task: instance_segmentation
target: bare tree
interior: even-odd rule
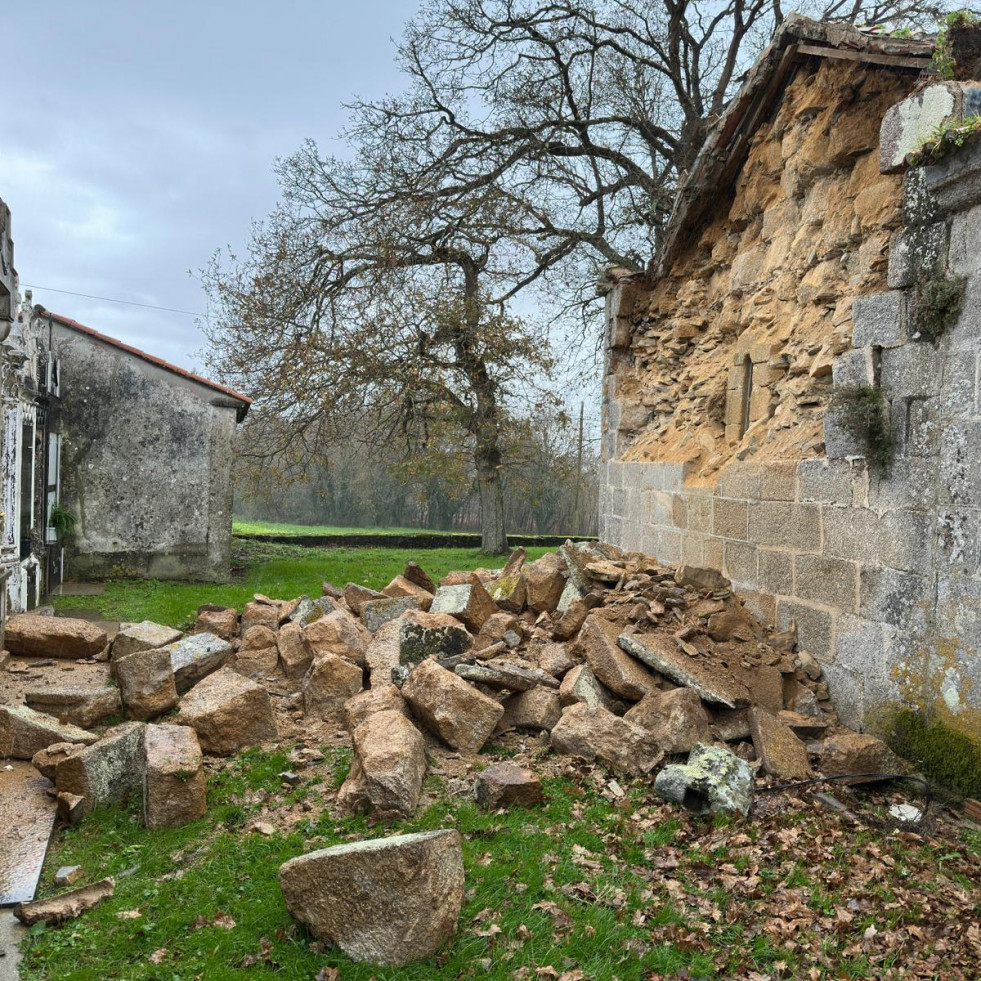
[[[420,131],[444,145],[442,163],[450,176],[441,189],[443,195],[466,194],[493,184],[516,201],[513,241],[521,243],[524,262],[509,285],[510,296],[571,259],[641,270],[658,249],[679,180],[691,166],[713,121],[719,117],[745,72],[790,9],[852,23],[904,25],[934,22],[947,5],[929,0],[833,0],[785,6],[776,0],[473,0],[429,0],[407,28],[399,58],[413,85],[405,98],[357,106],[358,116],[380,132],[410,140]],[[590,281],[581,268],[575,273],[579,281]]]
[[[268,222],[255,227],[247,259],[229,264],[216,256],[204,280],[218,311],[211,327],[212,367],[228,380],[258,394],[273,442],[256,448],[259,453],[284,452],[283,440],[304,454],[344,435],[345,419],[376,419],[375,438],[426,442],[434,428],[448,423],[467,433],[480,491],[483,550],[496,554],[506,550],[501,455],[502,412],[539,394],[552,363],[546,339],[491,298],[491,286],[512,274],[513,248],[504,232],[514,205],[491,185],[468,195],[441,196],[438,192],[447,175],[438,165],[439,142],[421,137],[391,145],[374,137],[358,142],[354,162],[322,157],[310,143],[278,167],[284,200]]]

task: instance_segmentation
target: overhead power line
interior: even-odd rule
[[[196,317],[205,318],[205,314],[189,311],[108,297],[87,294],[41,286],[34,286],[27,284],[20,284],[26,289],[37,290],[51,292],[83,298],[139,307],[154,310]]]

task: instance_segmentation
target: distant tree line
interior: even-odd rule
[[[286,447],[269,456],[261,448],[269,444],[266,422],[260,421],[244,427],[236,487],[235,513],[238,518],[304,525],[323,525],[350,528],[399,527],[446,531],[480,532],[480,497],[472,457],[464,434],[434,433],[429,443],[407,452],[401,440],[376,440],[376,423],[351,426],[348,437],[325,447],[324,456],[292,453]],[[505,464],[501,475],[505,523],[509,534],[596,535],[599,455],[583,424],[554,409],[533,418],[508,419],[503,439]]]

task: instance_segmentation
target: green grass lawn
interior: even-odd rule
[[[330,581],[342,587],[350,581],[380,590],[401,572],[409,560],[417,561],[436,580],[451,571],[503,566],[503,560],[484,557],[475,549],[415,549],[347,548],[316,549],[237,541],[236,546],[236,573],[231,582],[215,584],[211,583],[165,582],[150,580],[114,580],[107,583],[105,592],[100,596],[56,596],[53,602],[59,612],[75,609],[96,609],[107,619],[126,621],[151,620],[181,628],[189,627],[200,604],[209,602],[241,607],[258,592],[274,598],[289,599],[305,594],[315,597],[321,595],[323,581]],[[545,548],[531,548],[526,551],[533,560],[550,550]]]
[[[373,535],[429,535],[450,536],[475,535],[480,533],[476,532],[445,531],[432,529],[389,527],[351,528],[322,525],[302,525],[239,519],[234,519],[233,524],[233,534],[238,535],[316,536]],[[576,538],[576,534],[567,537]]]
[[[748,819],[701,819],[659,803],[642,780],[627,785],[623,799],[603,797],[601,773],[581,767],[579,777],[545,779],[546,804],[531,811],[481,812],[468,797],[443,793],[438,775],[427,778],[437,800],[415,820],[389,827],[360,818],[331,819],[322,799],[346,773],[350,752],[336,749],[294,789],[282,784],[277,774],[291,766],[286,752],[249,751],[209,778],[209,808],[205,819],[181,829],[146,832],[135,809],[100,809],[79,827],[58,833],[45,863],[40,894],[54,894],[53,874],[60,865],[81,864],[89,883],[109,874],[116,878],[116,894],[97,909],[56,928],[33,927],[25,944],[24,981],[234,981],[249,978],[361,981],[452,981],[471,978],[498,981],[665,981],[678,978],[805,979],[892,978],[900,965],[914,977],[949,981],[976,977],[967,929],[979,912],[978,863],[980,835],[948,830],[942,842],[850,826],[842,817],[786,795]],[[466,893],[457,935],[435,959],[400,969],[360,966],[309,937],[288,915],[277,881],[279,865],[298,854],[347,840],[455,826],[463,835]],[[311,808],[269,838],[250,829],[259,811],[306,802]],[[929,968],[931,951],[941,940],[943,952]]]

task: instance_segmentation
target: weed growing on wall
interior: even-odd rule
[[[965,285],[964,277],[940,274],[920,274],[914,289],[911,305],[911,326],[914,339],[935,341],[957,322],[963,304]]]
[[[942,79],[950,80],[955,78],[957,65],[950,41],[951,32],[959,29],[968,28],[981,24],[981,19],[970,10],[962,9],[950,13],[941,19],[931,66]]]
[[[952,121],[936,127],[928,138],[907,158],[910,165],[917,166],[934,163],[955,152],[964,146],[981,132],[981,115],[976,114],[959,121]]]
[[[889,423],[887,401],[882,388],[866,385],[841,389],[835,393],[833,405],[840,415],[842,422],[853,437],[863,445],[867,462],[885,477],[893,453],[894,443]]]

